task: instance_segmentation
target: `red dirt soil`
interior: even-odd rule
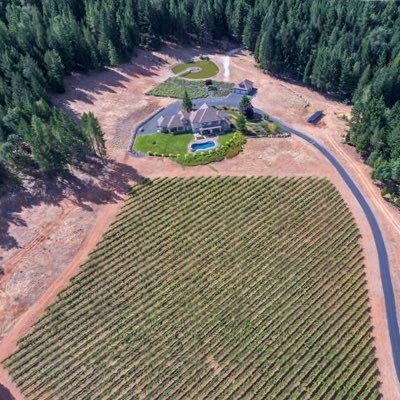
[[[78,182],[72,191],[59,191],[51,187],[46,198],[36,202],[15,198],[2,201],[1,207],[12,204],[4,217],[0,215],[0,222],[6,221],[7,232],[6,241],[0,241],[0,257],[5,273],[0,282],[0,332],[3,336],[0,346],[0,361],[15,350],[17,340],[30,329],[32,324],[54,300],[57,294],[79,270],[79,266],[87,257],[118,211],[130,185],[142,177],[174,176],[261,175],[286,176],[294,175],[327,177],[336,185],[351,209],[362,233],[362,243],[365,252],[367,279],[371,302],[371,311],[384,399],[390,400],[400,398],[400,389],[394,369],[387,329],[383,296],[377,259],[370,230],[362,211],[336,172],[316,150],[299,139],[250,139],[246,145],[244,152],[233,159],[205,166],[183,168],[168,159],[132,158],[127,151],[132,127],[161,106],[168,104],[173,100],[145,96],[146,92],[171,74],[169,66],[177,62],[199,54],[210,53],[221,69],[219,78],[223,79],[223,55],[214,53],[209,49],[188,49],[171,46],[160,52],[141,52],[129,64],[90,75],[74,75],[66,80],[67,92],[55,98],[54,102],[75,116],[92,110],[99,119],[106,134],[109,157],[112,162],[101,174],[74,172]],[[377,217],[387,243],[396,298],[400,300],[400,252],[396,251],[400,244],[400,213],[381,198],[379,189],[371,181],[369,168],[363,164],[352,148],[341,143],[347,126],[339,116],[350,114],[350,108],[300,86],[280,81],[264,73],[255,67],[253,59],[245,52],[231,58],[230,81],[235,82],[245,77],[254,81],[259,93],[253,104],[287,123],[311,135],[326,146],[346,168],[368,200]],[[0,367],[0,381],[13,395],[15,399],[22,399],[21,393],[13,385],[4,369]],[[318,126],[312,127],[305,122],[306,117],[317,109],[323,109],[326,115]]]

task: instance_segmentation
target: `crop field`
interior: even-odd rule
[[[135,186],[121,212],[81,270],[27,336],[20,340],[18,349],[5,363],[14,380],[28,399],[222,399],[379,399],[379,377],[375,357],[362,253],[359,243],[359,231],[345,203],[329,180],[313,178],[226,178],[157,179]]]
[[[158,97],[167,97],[181,99],[183,98],[186,91],[191,99],[205,98],[209,96],[214,97],[223,97],[230,94],[234,85],[230,83],[217,81],[213,81],[212,86],[206,86],[204,81],[192,81],[179,78],[168,78],[168,79],[149,91],[146,94]]]

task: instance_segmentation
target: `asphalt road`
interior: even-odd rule
[[[320,151],[329,161],[338,172],[360,205],[367,219],[372,231],[376,248],[378,253],[380,273],[383,289],[388,327],[396,373],[400,382],[400,334],[394,292],[390,272],[388,257],[382,233],[375,216],[368,203],[363,195],[349,175],[339,162],[326,148],[309,136],[301,132],[287,126],[276,118],[270,117],[271,121],[279,125],[283,130],[299,137],[309,143]]]

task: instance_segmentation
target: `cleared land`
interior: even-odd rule
[[[372,341],[368,300],[362,254],[358,241],[359,232],[347,207],[334,186],[325,179],[309,178],[226,178],[161,179],[135,187],[117,219],[70,285],[36,325],[31,333],[20,341],[19,350],[6,362],[11,374],[28,399],[59,398],[68,399],[201,398],[318,399],[329,398],[374,399],[379,398],[377,370]]]
[[[198,71],[189,71],[182,76],[189,79],[205,79],[210,78],[218,74],[219,70],[218,66],[213,62],[209,60],[202,60],[200,61],[180,64],[176,65],[172,70],[174,74],[180,74],[192,68],[197,69],[201,69]]]
[[[192,81],[176,78],[170,78],[149,91],[147,94],[152,96],[182,99],[186,90],[191,99],[204,98],[209,96],[220,97],[226,96],[231,92],[234,85],[226,82],[213,81],[213,85],[206,86],[204,81]]]

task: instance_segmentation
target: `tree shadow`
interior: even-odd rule
[[[129,192],[132,183],[142,182],[144,178],[132,167],[124,164],[109,160],[103,164],[99,159],[90,159],[85,161],[79,169],[65,172],[62,176],[54,177],[49,176],[44,177],[37,173],[35,176],[30,177],[30,182],[25,186],[7,195],[0,199],[0,249],[8,250],[19,247],[18,239],[11,234],[10,229],[13,225],[20,226],[27,226],[27,221],[19,214],[23,211],[41,205],[59,205],[63,199],[67,199],[77,206],[84,210],[91,211],[94,205],[101,205],[115,203],[121,200]]]
[[[15,400],[14,396],[11,393],[4,385],[0,384],[0,400]]]

